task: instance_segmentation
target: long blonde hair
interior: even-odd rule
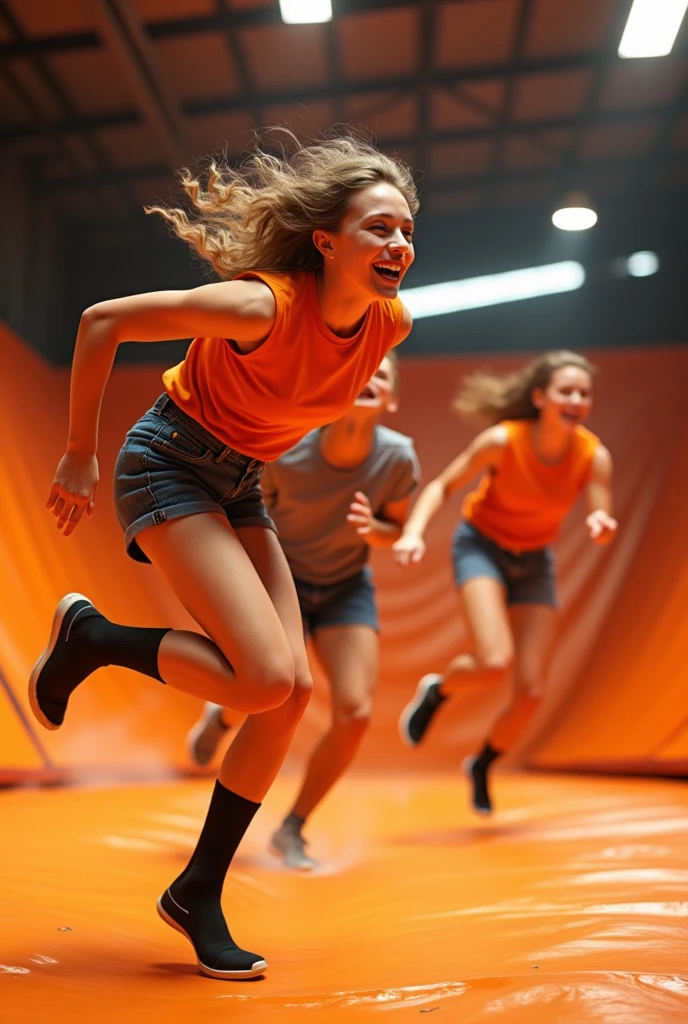
[[[596,369],[583,355],[567,350],[557,350],[541,355],[519,370],[506,375],[498,375],[483,371],[464,377],[461,388],[453,403],[453,410],[464,418],[475,422],[493,424],[505,419],[522,419],[537,418],[539,411],[532,402],[531,393],[534,388],[546,389],[556,371],[569,366],[579,367],[594,377]]]
[[[383,181],[400,190],[414,216],[419,204],[411,169],[399,160],[384,154],[352,132],[303,145],[288,131],[289,153],[283,147],[279,156],[265,151],[257,140],[253,153],[237,168],[211,161],[205,186],[186,168],[180,172],[181,183],[191,205],[191,217],[180,208],[147,207],[145,212],[161,214],[176,232],[200,257],[211,263],[219,276],[230,279],[245,270],[316,270],[322,265],[322,257],[311,240],[314,229],[337,231],[354,192]]]

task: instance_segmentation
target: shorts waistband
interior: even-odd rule
[[[171,422],[175,422],[183,426],[200,441],[208,446],[215,456],[214,462],[220,462],[229,459],[240,464],[250,470],[265,465],[262,461],[248,456],[225,444],[225,442],[218,438],[176,404],[169,395],[163,394],[156,400],[151,410]]]

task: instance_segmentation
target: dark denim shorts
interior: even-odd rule
[[[126,552],[137,562],[150,562],[134,538],[144,529],[180,517],[209,512],[223,513],[235,528],[257,526],[277,530],[264,505],[258,480],[265,464],[231,449],[177,406],[167,395],[162,395],[128,433],[115,465],[114,491],[116,512],[124,532]]]
[[[470,523],[462,520],[454,533],[452,549],[455,582],[458,587],[473,578],[488,576],[496,579],[503,584],[506,590],[508,604],[530,603],[543,604],[557,607],[553,551],[548,547],[517,553],[508,551],[482,534]]]
[[[335,626],[358,625],[369,626],[379,633],[379,624],[375,596],[375,587],[370,569],[366,566],[360,572],[346,580],[331,585],[317,585],[294,579],[303,621],[305,634],[314,633],[323,628]]]

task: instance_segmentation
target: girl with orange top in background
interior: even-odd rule
[[[441,674],[431,673],[421,679],[400,720],[400,736],[412,746],[421,742],[438,708],[453,693],[470,684],[498,684],[511,676],[512,700],[498,718],[480,753],[464,763],[472,786],[472,807],[481,814],[493,811],[488,784],[488,769],[523,733],[540,703],[556,608],[554,562],[551,548],[562,521],[583,489],[586,493],[589,513],[585,522],[592,541],[604,545],[614,537],[618,524],[612,517],[612,458],[596,436],[582,425],[592,408],[593,368],[586,358],[569,351],[545,353],[518,372],[502,377],[481,373],[467,379],[454,405],[458,414],[493,422],[421,493],[393,550],[402,566],[420,561],[425,551],[423,535],[431,518],[452,494],[478,473],[484,474],[476,490],[466,496],[452,546],[455,579],[472,640],[472,651],[457,656]]]
[[[187,170],[181,178],[195,217],[176,209],[154,209],[226,280],[185,291],[158,292],[100,302],[82,314],[72,369],[69,439],[47,503],[65,537],[72,533],[85,513],[92,514],[98,477],[96,452],[101,401],[119,343],[131,340],[151,342],[195,336],[184,361],[163,375],[164,393],[128,433],[115,469],[115,501],[129,556],[153,564],[204,632],[129,627],[111,623],[79,593],[62,598],[55,614],[49,643],[30,674],[29,697],[35,716],[48,730],[61,727],[70,693],[91,673],[104,665],[123,665],[199,698],[249,713],[222,764],[200,839],[188,865],[157,902],[161,918],[190,939],[202,973],[220,979],[245,979],[265,972],[264,957],[238,948],[228,930],[219,900],[233,854],[278,771],[309,698],[311,685],[298,601],[292,576],[262,501],[258,478],[265,462],[279,457],[310,431],[344,415],[390,350],[409,334],[411,319],[398,297],[399,285],[413,260],[413,218],[419,205],[410,169],[352,136],[301,147],[281,158],[257,150],[239,170],[212,164],[205,192]]]

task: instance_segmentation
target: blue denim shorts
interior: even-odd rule
[[[506,550],[482,534],[468,522],[461,521],[454,534],[452,545],[453,566],[456,585],[461,586],[471,579],[486,576],[494,578],[503,584],[506,590],[508,604],[533,603],[557,606],[553,551],[550,547],[516,553]]]
[[[369,626],[379,633],[379,623],[375,595],[375,587],[370,569],[366,566],[357,574],[343,581],[328,585],[317,585],[294,579],[303,621],[305,634],[314,633],[323,628],[336,626],[355,625]]]
[[[235,528],[257,526],[277,530],[264,505],[258,480],[265,464],[230,448],[177,406],[167,395],[162,395],[128,432],[115,466],[114,492],[116,513],[125,534],[125,548],[130,557],[139,562],[150,562],[134,538],[144,529],[180,517],[209,512],[223,513]]]

